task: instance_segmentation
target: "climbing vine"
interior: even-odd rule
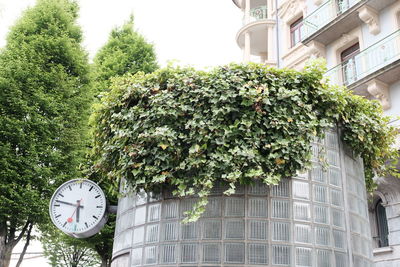
[[[388,118],[382,116],[382,111],[378,103],[369,101],[341,88],[330,86],[323,81],[324,68],[320,62],[316,62],[301,72],[292,70],[271,68],[256,64],[242,65],[234,64],[216,68],[210,72],[198,71],[191,68],[167,68],[145,75],[125,76],[114,81],[112,90],[104,96],[93,117],[95,127],[96,144],[95,151],[102,155],[95,167],[115,180],[125,179],[134,190],[151,190],[160,185],[172,185],[176,196],[198,195],[199,201],[185,220],[196,220],[204,210],[210,191],[218,181],[230,185],[224,193],[228,195],[234,193],[236,184],[250,184],[257,178],[268,184],[277,184],[282,177],[290,177],[310,166],[311,153],[310,144],[315,138],[322,138],[326,129],[338,125],[342,130],[342,139],[356,153],[363,157],[367,184],[371,189],[373,174],[383,175],[396,173],[393,162],[398,156],[397,151],[393,146],[396,136],[396,130],[388,124]]]

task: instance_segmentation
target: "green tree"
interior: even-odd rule
[[[78,5],[70,0],[38,0],[35,6],[28,9],[11,29],[7,39],[7,45],[0,53],[0,228],[0,266],[5,267],[9,266],[11,253],[16,244],[22,239],[31,226],[39,224],[45,220],[48,215],[48,201],[56,186],[68,179],[79,177],[78,165],[82,160],[87,145],[87,118],[90,93],[88,56],[81,47],[82,35],[80,28],[76,24]]]
[[[152,72],[158,68],[154,48],[152,44],[146,42],[145,38],[134,30],[134,21],[132,15],[129,20],[121,27],[117,27],[113,29],[106,44],[98,51],[94,59],[94,75],[95,85],[97,92],[106,91],[109,87],[111,83],[110,78],[123,75],[126,73],[134,74],[140,71],[147,73]]]
[[[157,69],[156,55],[153,46],[145,41],[145,38],[135,31],[133,27],[133,16],[122,27],[114,28],[110,34],[108,42],[99,50],[95,57],[93,67],[95,93],[99,93],[102,91],[108,91],[114,77],[126,74],[134,74],[140,71],[147,73],[151,72]],[[104,227],[98,234],[86,240],[89,246],[94,247],[102,261],[102,267],[107,267],[111,266],[112,252],[116,215],[110,214],[107,224]],[[107,194],[107,198],[111,205],[117,205],[117,200],[116,194],[112,193],[116,183],[92,169],[87,176],[92,180],[97,181]],[[88,166],[92,166],[92,162],[97,159],[97,154],[89,155]]]
[[[111,267],[112,253],[114,236],[115,232],[116,218],[116,214],[110,214],[107,222],[101,231],[95,235],[87,239],[83,240],[87,247],[92,247],[97,254],[101,261],[101,267]]]
[[[80,239],[72,238],[61,232],[52,225],[49,224],[43,232],[41,239],[43,246],[45,256],[49,259],[49,262],[52,267],[86,267],[99,266],[100,262],[99,258],[96,252],[91,248],[87,246],[87,243]]]

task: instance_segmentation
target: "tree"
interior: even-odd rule
[[[49,224],[43,234],[41,238],[45,255],[49,260],[52,267],[84,267],[99,266],[100,262],[99,258],[96,252],[92,248],[88,247],[86,243],[82,240],[70,237],[61,232],[52,225]]]
[[[135,31],[133,27],[133,16],[122,27],[116,28],[111,32],[108,41],[99,51],[95,56],[93,68],[94,74],[95,93],[109,90],[112,78],[126,74],[134,74],[140,71],[147,73],[151,72],[158,68],[155,54],[153,46],[145,41],[144,37]],[[92,246],[96,250],[102,261],[102,267],[107,267],[111,266],[112,252],[116,215],[110,214],[107,224],[104,227],[98,234],[86,240],[88,246]],[[88,175],[92,180],[97,181],[107,194],[108,201],[113,205],[117,204],[117,195],[112,193],[115,186],[114,181],[110,181],[106,176],[100,174],[92,167]],[[93,166],[92,162],[96,160],[97,154],[91,154],[88,159],[87,166]]]
[[[39,0],[35,6],[27,10],[12,28],[7,38],[7,45],[0,53],[0,228],[0,267],[9,267],[11,253],[16,244],[22,239],[32,225],[40,224],[48,215],[48,201],[55,188],[64,181],[80,175],[77,167],[82,160],[87,145],[87,119],[90,91],[89,67],[86,54],[81,47],[82,36],[80,28],[75,24],[78,8],[76,3],[69,0]]]
[[[101,267],[111,267],[112,255],[113,243],[115,231],[116,219],[116,214],[109,214],[108,220],[101,231],[89,239],[83,240],[87,247],[92,247],[97,254],[101,261]]]
[[[126,73],[134,74],[140,71],[147,73],[152,72],[158,68],[156,60],[156,56],[153,45],[147,42],[144,37],[135,31],[133,27],[134,23],[133,16],[131,16],[129,20],[121,27],[113,29],[106,44],[99,50],[94,59],[94,77],[96,90],[99,92],[107,90],[110,86],[112,77],[124,75]]]

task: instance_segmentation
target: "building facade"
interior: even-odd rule
[[[301,70],[308,59],[322,57],[326,59],[328,70],[326,74],[332,84],[344,85],[357,94],[380,102],[386,114],[394,117],[400,115],[400,0],[232,0],[243,12],[243,25],[239,30],[236,37],[237,44],[243,51],[243,61],[261,62],[272,66],[290,68]],[[381,177],[377,179],[378,188],[369,198],[369,215],[371,230],[374,261],[376,267],[389,266],[400,266],[400,181],[395,177]],[[397,126],[399,122],[394,118],[392,124]]]

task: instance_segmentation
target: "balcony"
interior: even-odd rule
[[[397,0],[328,0],[322,4],[322,5],[303,20],[302,41],[304,44],[308,44],[309,42],[314,40],[326,45],[338,39],[342,35],[361,25],[363,21],[359,16],[359,9],[364,5],[366,5],[373,10],[379,11],[384,8],[395,2]]]
[[[240,8],[244,11],[243,25],[236,35],[236,41],[238,45],[244,52],[244,61],[246,62],[250,61],[254,57],[258,57],[261,62],[271,65],[275,65],[276,63],[275,54],[273,50],[275,37],[274,33],[274,29],[276,22],[272,15],[273,0],[248,0],[244,1],[234,1],[235,3],[240,4]]]
[[[243,17],[243,25],[253,22],[261,20],[264,20],[268,18],[267,7],[266,5],[262,5],[264,6],[260,6],[250,9],[249,11],[249,15],[246,21],[246,16]]]
[[[338,21],[339,25],[329,31],[331,35],[338,35],[336,34],[332,34],[332,31],[346,32],[350,30],[349,27],[357,27],[362,21],[358,17],[357,12],[351,12],[362,3],[368,0],[328,0],[303,20],[302,42],[306,44],[312,40],[316,40],[326,45],[337,38],[332,38],[329,36],[325,36],[324,32],[325,28],[331,28],[337,18],[342,17],[341,21]]]
[[[344,85],[362,95],[361,89],[365,83],[375,78],[386,84],[390,84],[398,80],[400,73],[400,30],[398,30],[362,51],[358,54],[327,71],[326,76],[330,77],[330,80],[332,84]]]

